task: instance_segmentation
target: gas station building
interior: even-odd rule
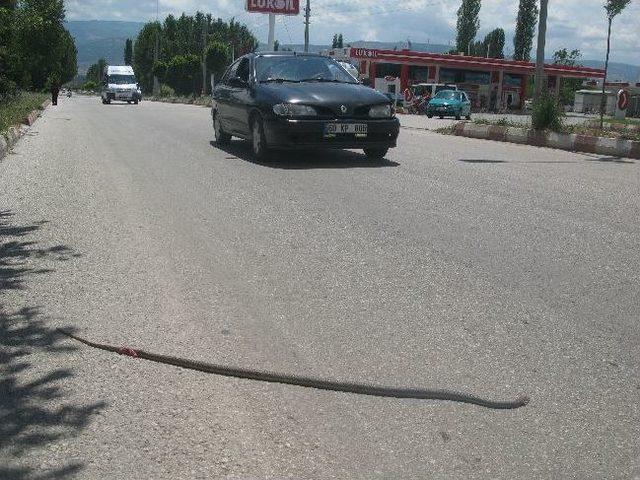
[[[501,100],[499,104],[506,108],[523,109],[528,81],[535,73],[535,63],[461,55],[427,53],[408,50],[382,50],[350,47],[330,50],[326,53],[334,58],[358,65],[361,78],[368,78],[372,87],[385,93],[394,93],[399,85],[401,92],[412,85],[419,83],[454,84],[469,95],[474,108],[479,109],[488,108],[492,101]],[[579,79],[604,79],[604,70],[584,67],[573,67],[546,63],[545,70],[549,90],[558,97],[562,79],[570,78]]]

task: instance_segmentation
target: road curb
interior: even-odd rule
[[[523,128],[497,126],[485,124],[476,124],[469,122],[462,122],[457,124],[453,130],[454,135],[472,138],[538,146],[578,152],[592,153],[611,156],[640,159],[640,142],[616,138],[597,137],[593,136],[552,132],[544,132]]]
[[[42,114],[43,111],[51,105],[51,100],[46,100],[39,109],[31,111],[24,120],[20,124],[9,127],[5,134],[0,134],[0,160],[2,160],[7,153],[13,148],[20,138],[26,134],[29,129]]]

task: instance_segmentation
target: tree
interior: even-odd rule
[[[457,36],[456,40],[457,50],[461,52],[465,52],[469,53],[471,42],[473,42],[479,28],[479,14],[481,6],[481,0],[462,0],[462,3],[457,13]]]
[[[198,90],[197,82],[200,77],[201,65],[200,59],[197,55],[191,54],[181,55],[176,56],[167,64],[166,79],[167,84],[173,88],[177,94],[184,95],[196,94]]]
[[[553,63],[555,64],[567,66],[581,66],[580,61],[582,57],[580,50],[576,49],[569,51],[565,48],[564,48],[553,53]],[[568,78],[562,79],[562,83],[560,91],[560,99],[563,104],[571,104],[575,97],[575,92],[581,88],[582,84],[582,79],[575,79]]]
[[[256,50],[258,46],[257,39],[246,26],[233,20],[228,23],[219,18],[215,19],[209,14],[197,12],[192,16],[184,14],[177,18],[172,15],[167,16],[163,23],[148,22],[140,32],[133,45],[133,64],[138,79],[145,92],[153,89],[153,79],[156,61],[166,66],[167,82],[169,71],[175,72],[177,68],[170,68],[171,63],[175,57],[182,57],[190,55],[196,55],[201,58],[200,65],[202,69],[202,57],[204,44],[202,39],[207,38],[207,48],[212,41],[228,46],[227,51],[231,59]],[[159,39],[159,56],[155,58],[155,48],[156,34]],[[199,77],[195,81],[197,86],[202,87],[203,76],[201,71]],[[158,75],[159,79],[166,76]],[[205,58],[204,63],[208,63]]]
[[[523,61],[530,61],[534,35],[539,12],[537,0],[520,0],[514,39],[514,60]]]
[[[22,0],[18,2],[2,2],[14,10],[12,19],[13,23],[13,30],[10,48],[14,55],[12,59],[12,67],[15,79],[25,88],[31,87],[37,89],[41,89],[53,82],[62,82],[70,80],[76,74],[77,66],[75,60],[76,54],[74,42],[68,31],[64,27],[64,20],[65,16],[63,0]]]
[[[606,0],[604,7],[606,12],[608,23],[607,46],[605,65],[605,73],[602,84],[602,93],[600,111],[600,129],[603,129],[603,119],[606,107],[606,97],[605,95],[606,83],[610,53],[612,24],[614,18],[620,14],[626,8],[630,2],[630,0]]]
[[[275,40],[274,43],[274,51],[278,51],[280,47],[280,42],[277,40]]]
[[[133,63],[133,43],[131,39],[127,38],[125,44],[124,55],[124,59],[125,65],[132,65]]]
[[[149,92],[153,90],[153,71],[155,60],[155,50],[156,34],[160,34],[160,24],[156,22],[151,22],[144,25],[137,38],[134,45],[133,55],[134,63],[134,70],[139,83],[145,92]]]
[[[343,48],[344,44],[343,39],[343,35],[344,34],[340,33],[337,38],[337,48]]]
[[[336,34],[334,34],[332,42],[332,48],[337,48],[338,44],[338,35]]]
[[[505,34],[504,30],[501,28],[497,28],[488,34],[487,34],[483,42],[483,46],[484,50],[482,56],[485,56],[489,58],[497,58],[501,59],[504,58]]]
[[[219,79],[222,75],[227,67],[230,63],[231,57],[230,51],[228,46],[220,42],[212,41],[207,47],[205,54],[206,64],[208,71],[214,74],[214,78]]]
[[[103,79],[105,68],[107,66],[107,62],[104,58],[100,58],[97,63],[92,64],[88,69],[86,75],[86,81],[94,82],[97,84],[101,84]]]

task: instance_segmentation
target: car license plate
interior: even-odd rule
[[[367,136],[368,128],[367,124],[339,123],[329,123],[326,124],[324,133],[325,137],[331,137],[335,136],[339,134],[354,134],[357,136]]]

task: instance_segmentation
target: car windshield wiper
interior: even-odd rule
[[[298,83],[301,81],[299,80],[288,79],[280,78],[269,78],[264,80],[260,80],[260,83],[280,83],[289,82]]]
[[[321,78],[315,77],[317,78],[309,78],[300,80],[300,82],[316,82],[337,83],[345,83],[349,84],[356,83],[354,82],[349,82],[336,79],[331,79]]]

